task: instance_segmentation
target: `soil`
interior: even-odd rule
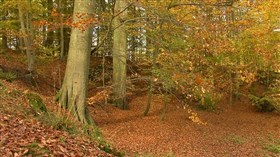
[[[101,130],[107,141],[119,150],[125,152],[126,156],[149,156],[204,157],[257,157],[268,156],[275,157],[280,156],[280,154],[268,148],[274,144],[279,148],[280,142],[280,114],[275,112],[265,113],[256,112],[248,98],[244,97],[230,105],[226,96],[218,105],[216,111],[202,111],[191,105],[191,108],[206,125],[193,122],[189,118],[188,107],[186,108],[175,99],[171,99],[168,103],[165,117],[161,122],[162,103],[162,99],[160,95],[154,93],[150,111],[147,116],[142,116],[145,110],[147,99],[146,93],[131,93],[129,104],[129,110],[121,110],[109,104],[99,103],[89,106],[90,111],[96,123]],[[9,115],[0,113],[0,155],[7,149],[12,150],[20,150],[22,144],[20,140],[24,139],[30,142],[34,139],[57,139],[56,134],[63,134],[66,139],[70,139],[70,144],[65,144],[61,149],[53,143],[50,150],[55,153],[56,148],[61,154],[55,154],[58,156],[71,156],[70,150],[74,150],[74,155],[82,155],[76,153],[80,150],[84,153],[86,148],[88,151],[83,156],[97,156],[103,153],[87,140],[74,140],[66,134],[62,132],[42,126],[38,123],[16,117],[5,119]],[[35,81],[36,85],[35,87],[23,77],[19,77],[11,83],[5,82],[5,85],[24,90],[30,90],[39,93],[49,108],[55,108],[53,97],[59,88],[62,80],[65,67],[65,63],[58,60],[51,60],[44,62],[38,63]],[[2,54],[0,56],[0,67],[5,70],[15,70],[20,76],[25,74],[25,61],[20,62],[24,56],[16,54],[8,54],[9,58]],[[18,141],[16,142],[9,142],[5,145],[1,144],[2,139],[7,136],[19,136],[8,140]],[[34,136],[27,136],[28,132],[39,132]],[[90,97],[97,93],[97,89],[90,92]],[[26,128],[21,132],[19,128]],[[90,89],[95,88],[90,84]],[[12,132],[8,130],[17,130]],[[5,121],[5,125],[1,125]]]

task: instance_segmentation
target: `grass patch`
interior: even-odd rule
[[[270,137],[268,142],[266,142],[265,146],[264,144],[264,149],[271,152],[276,154],[280,154],[280,139],[278,138]]]
[[[16,73],[10,72],[5,72],[2,70],[0,70],[0,79],[5,80],[11,82],[17,78],[17,77]]]
[[[237,135],[231,135],[227,137],[228,140],[236,144],[241,144],[245,143],[246,139],[244,137]]]
[[[280,154],[280,144],[269,144],[265,146],[265,149],[276,154]]]
[[[41,114],[36,118],[42,123],[52,127],[57,130],[60,130],[65,131],[72,135],[79,134],[79,130],[77,125],[70,119],[64,116],[61,116],[58,114],[50,112],[46,112],[42,114]]]
[[[23,155],[35,157],[36,156],[46,155],[50,155],[50,153],[49,149],[45,147],[40,145],[39,143],[36,142],[32,143],[24,147],[28,149],[28,152],[25,154]]]

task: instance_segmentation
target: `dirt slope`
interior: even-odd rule
[[[14,83],[9,83],[0,79],[0,90],[1,94],[0,99],[0,156],[6,157],[19,156],[79,156],[81,157],[86,156],[112,156],[102,151],[97,147],[97,143],[91,141],[85,137],[73,136],[63,131],[56,130],[49,126],[41,124],[38,120],[33,117],[32,111],[26,101],[24,95],[21,94],[23,89]]]

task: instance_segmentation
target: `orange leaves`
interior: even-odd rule
[[[57,9],[53,9],[51,12],[51,16],[53,17],[57,17],[60,16],[59,11],[58,13]]]
[[[97,18],[93,17],[93,15],[90,15],[86,13],[78,13],[74,15],[73,14],[74,20],[71,18],[67,19],[65,23],[64,24],[70,27],[81,30],[82,31],[84,31],[90,27],[98,22]]]
[[[50,31],[58,28],[61,26],[66,26],[84,31],[90,27],[95,24],[97,24],[98,20],[94,17],[91,17],[94,15],[90,15],[86,13],[79,13],[74,15],[75,22],[73,22],[73,18],[72,17],[66,18],[66,19],[62,21],[59,19],[61,15],[64,19],[65,18],[64,15],[62,15],[56,11],[56,9],[53,9],[51,13],[51,15],[54,20],[55,21],[49,21],[44,19],[42,20],[37,21],[33,21],[33,25],[38,28],[44,26],[48,26],[48,31]]]
[[[109,96],[110,92],[108,90],[105,90],[101,91],[96,94],[92,97],[88,98],[87,101],[89,105],[94,105],[94,104],[106,101],[106,100]]]
[[[203,82],[203,80],[201,76],[199,75],[198,74],[195,78],[195,84],[197,85],[201,85]]]
[[[89,18],[84,18],[80,19],[76,22],[68,23],[68,27],[69,26],[73,28],[78,29],[82,31],[84,31],[93,25],[97,23],[97,19],[96,18],[88,17]]]
[[[43,20],[35,21],[32,22],[33,26],[38,28],[38,27],[51,25],[51,22],[50,22],[46,20],[42,19]]]

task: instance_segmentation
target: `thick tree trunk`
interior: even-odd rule
[[[88,84],[89,65],[90,59],[90,51],[91,43],[92,27],[89,27],[84,30],[80,30],[79,28],[73,27],[71,32],[69,53],[68,55],[65,75],[62,87],[59,94],[59,101],[60,107],[67,109],[73,113],[77,119],[86,124],[94,124],[87,110],[86,103]],[[88,16],[89,19],[92,15],[94,10],[94,5],[93,0],[75,0],[74,7],[73,23],[78,23],[80,19],[75,15],[79,14],[84,14]]]
[[[128,109],[128,106],[126,100],[126,70],[127,72],[126,65],[126,60],[127,56],[126,52],[127,48],[127,39],[125,27],[124,25],[121,25],[121,19],[125,19],[127,12],[122,10],[125,9],[126,5],[125,0],[116,0],[115,9],[115,13],[117,14],[121,12],[123,12],[113,20],[113,28],[115,28],[113,35],[113,90],[114,104],[118,107],[122,109]]]

